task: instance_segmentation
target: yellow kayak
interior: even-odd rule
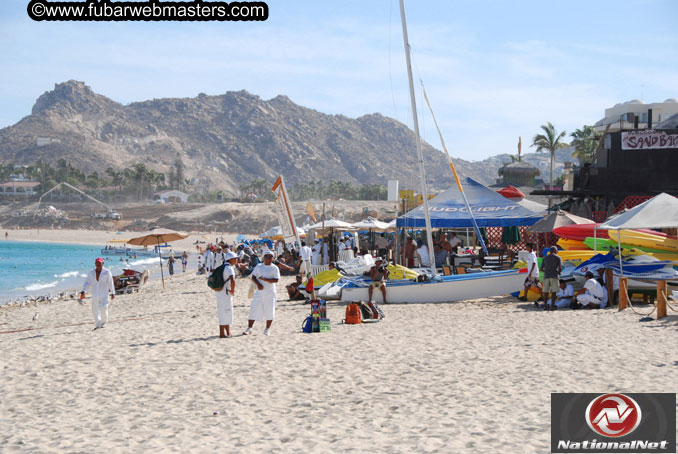
[[[618,231],[614,230],[609,230],[608,233],[611,240],[618,241],[625,244],[641,247],[664,250],[670,252],[678,253],[678,240],[671,238],[659,235],[631,230],[622,230]]]
[[[586,245],[584,241],[575,240],[566,238],[560,238],[557,243],[562,249],[567,250],[590,250],[590,248]]]
[[[335,269],[323,271],[313,277],[313,282],[314,288],[318,289],[328,283],[334,282],[343,277],[342,273]],[[404,266],[390,264],[387,268],[389,271],[389,280],[414,279],[419,275],[417,273]],[[308,281],[304,281],[302,285],[305,287]]]

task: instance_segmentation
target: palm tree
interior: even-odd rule
[[[555,152],[559,149],[565,148],[570,145],[560,140],[567,135],[565,131],[558,133],[552,123],[548,122],[547,125],[541,125],[541,128],[544,132],[544,134],[536,134],[533,139],[532,147],[536,147],[536,152],[549,151],[550,153],[550,166],[549,185],[551,189],[553,185],[553,165],[555,156]]]
[[[577,129],[569,135],[573,138],[572,145],[576,149],[571,156],[578,158],[581,164],[592,162],[595,156],[596,150],[598,145],[594,130],[592,126],[585,125],[582,129]]]

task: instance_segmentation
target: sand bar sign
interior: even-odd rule
[[[640,131],[622,132],[622,150],[628,150],[655,149],[661,149],[678,148],[678,134],[667,134],[661,131],[647,130],[649,131]]]

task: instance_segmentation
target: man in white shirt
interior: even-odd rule
[[[575,294],[577,302],[586,308],[604,308],[605,306],[603,302],[604,296],[603,286],[594,278],[593,272],[587,270],[586,275],[587,280],[583,288]]]
[[[88,272],[87,276],[82,288],[80,296],[80,300],[85,299],[85,292],[89,289],[92,295],[92,307],[95,323],[95,330],[106,327],[108,320],[108,299],[109,293],[112,301],[115,296],[115,290],[111,272],[107,269],[103,268],[104,258],[97,258],[95,261],[95,269]]]
[[[322,247],[322,252],[321,250],[322,258],[322,264],[324,265],[328,265],[329,263],[328,242],[326,241],[321,240],[320,243]]]
[[[555,304],[555,308],[566,308],[570,307],[574,299],[574,290],[572,285],[561,279],[559,282],[560,291],[556,292],[555,295],[556,299]]]
[[[454,250],[454,248],[458,248],[459,245],[461,245],[462,241],[460,238],[458,238],[454,232],[450,232],[450,237],[448,241],[450,245]],[[455,250],[456,253],[456,249]]]
[[[427,245],[422,240],[422,243],[420,247],[416,250],[416,254],[419,260],[419,266],[422,267],[430,267],[430,254],[429,254]]]
[[[304,241],[301,242],[302,246],[300,250],[300,255],[302,262],[300,268],[300,273],[304,273],[306,276],[310,276],[311,272],[311,267],[312,251],[310,247],[306,245]]]
[[[235,287],[235,270],[234,266],[237,261],[237,255],[230,251],[224,255],[225,265],[223,271],[223,276],[224,286],[221,291],[216,291],[217,309],[220,332],[220,338],[231,338],[230,326],[233,322],[233,298]]]
[[[337,245],[338,252],[341,252],[346,249],[346,243],[344,237],[340,238],[338,246]]]
[[[264,256],[264,262],[257,265],[252,272],[252,279],[257,287],[254,294],[250,308],[249,314],[248,327],[242,334],[247,335],[251,334],[254,321],[266,320],[266,327],[264,331],[264,335],[270,335],[270,328],[275,317],[275,308],[277,297],[275,285],[280,279],[280,272],[277,266],[272,263],[273,259],[273,254],[268,250]]]
[[[212,272],[214,269],[214,254],[212,250],[212,246],[209,246],[205,254],[205,267],[208,274]]]
[[[321,249],[322,247],[318,238],[317,238],[315,239],[314,240],[314,244],[312,250],[312,264],[315,265],[320,265],[321,263]]]
[[[528,273],[526,278],[524,282],[525,292],[525,297],[527,297],[528,292],[531,287],[540,289],[539,270],[538,262],[536,254],[533,250],[533,243],[527,243],[526,248],[528,253],[527,262],[527,267]],[[538,305],[538,301],[535,301],[535,305],[539,306]]]

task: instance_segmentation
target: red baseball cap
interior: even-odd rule
[[[95,263],[100,262],[103,264],[104,263],[104,259],[100,257],[98,257],[97,259],[96,257]]]

